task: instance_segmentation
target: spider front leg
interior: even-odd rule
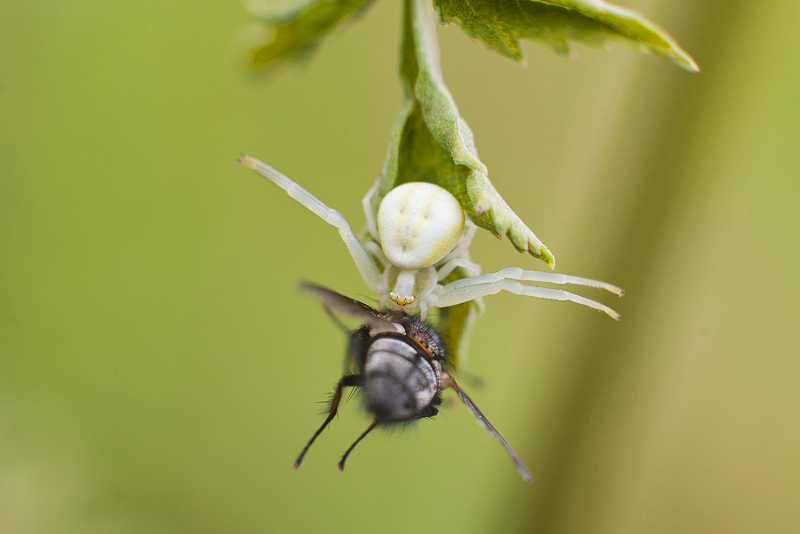
[[[365,239],[362,243],[365,249],[371,253],[380,266],[384,268],[389,265],[389,262],[380,246],[375,242],[368,239]]]
[[[287,192],[289,196],[317,215],[329,224],[337,228],[353,259],[359,272],[367,285],[371,290],[379,294],[385,292],[383,285],[383,278],[376,265],[343,216],[337,211],[330,208],[309,192],[287,177],[267,164],[244,154],[237,162],[242,166],[254,170]]]
[[[469,259],[468,249],[477,231],[478,227],[466,217],[464,232],[453,250],[449,253],[438,263],[437,272],[438,281],[442,281],[455,269],[460,267],[467,271],[470,276],[481,275],[481,265]]]
[[[472,276],[481,275],[481,265],[463,257],[458,257],[447,262],[437,270],[437,277],[438,281],[442,281],[455,269],[459,267],[464,269]]]
[[[570,284],[603,289],[620,296],[624,293],[622,289],[606,283],[584,278],[567,275],[537,271],[529,271],[511,267],[492,273],[484,274],[458,280],[444,286],[439,286],[435,294],[429,297],[429,305],[440,307],[447,307],[505,290],[515,294],[553,300],[574,302],[604,312],[616,320],[620,318],[619,314],[605,305],[566,291],[521,284],[520,281],[537,282],[557,284]]]
[[[453,259],[458,258],[465,254],[471,244],[472,241],[477,232],[478,228],[467,216],[465,218],[464,232],[453,250],[446,255],[441,261],[445,263]]]
[[[370,234],[375,241],[379,241],[379,235],[375,215],[372,210],[372,200],[378,189],[384,176],[381,174],[376,179],[373,185],[368,190],[362,200],[362,207],[364,211],[367,229]]]

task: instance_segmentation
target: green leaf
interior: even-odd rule
[[[541,259],[552,267],[555,261],[551,253],[511,209],[489,181],[486,167],[479,159],[471,130],[459,113],[454,101],[442,79],[438,60],[439,54],[432,19],[424,10],[422,0],[408,0],[406,4],[401,69],[405,90],[404,100],[393,133],[386,162],[377,191],[372,200],[372,209],[375,213],[380,202],[392,187],[411,181],[425,181],[438,184],[452,193],[475,224],[499,237],[506,235],[517,250]]]
[[[619,40],[642,50],[660,55],[670,59],[686,70],[699,71],[697,64],[666,31],[637,12],[599,0],[433,0],[440,24],[445,25],[455,21],[468,36],[481,41],[489,48],[517,62],[524,62],[524,57],[518,40],[522,38],[536,41],[562,55],[570,54],[570,43],[577,42],[592,46],[601,46],[610,40]]]
[[[251,47],[248,52],[248,62],[255,67],[262,67],[270,65],[280,59],[301,57],[312,51],[333,28],[344,20],[365,8],[372,0],[312,0],[301,4],[294,3],[288,8],[274,7],[273,3],[263,2],[255,3],[250,6],[250,11],[262,21],[262,29],[266,30],[266,35],[259,38],[259,43]]]
[[[416,77],[413,81],[414,93],[421,106],[426,125],[438,142],[452,155],[454,162],[487,173],[486,167],[478,158],[475,152],[472,133],[464,120],[460,117],[454,100],[442,78],[439,62],[439,51],[434,26],[431,22],[431,17],[426,15],[420,0],[414,0],[411,4],[411,21],[410,28],[412,33],[417,68]],[[404,46],[404,53],[408,49]]]

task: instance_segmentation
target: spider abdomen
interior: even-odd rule
[[[456,198],[445,189],[434,184],[419,182],[413,182],[401,185],[391,190],[381,202],[378,213],[377,222],[382,249],[390,263],[403,270],[416,271],[433,265],[442,259],[454,248],[462,234],[464,226],[464,212]]]

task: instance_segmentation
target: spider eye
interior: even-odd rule
[[[377,220],[379,235],[383,251],[390,263],[404,270],[419,270],[435,264],[450,252],[456,245],[462,233],[464,225],[464,213],[456,198],[442,187],[430,183],[412,182],[397,187],[390,191],[380,204]]]
[[[390,292],[389,295],[391,300],[400,306],[407,306],[413,303],[415,299],[414,295],[408,296],[401,295],[394,292]]]

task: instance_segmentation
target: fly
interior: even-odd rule
[[[336,311],[359,318],[365,323],[351,332],[348,358],[352,363],[352,371],[340,378],[331,401],[327,418],[302,450],[294,463],[294,468],[299,469],[309,448],[337,414],[344,387],[361,388],[364,394],[366,410],[373,416],[373,421],[345,452],[338,463],[339,470],[343,471],[346,460],[356,445],[377,426],[411,422],[435,416],[442,401],[441,391],[451,387],[478,421],[506,450],[523,479],[529,482],[533,479],[529,470],[514,451],[447,371],[444,346],[434,328],[417,317],[400,310],[382,313],[363,303],[317,285],[305,283],[300,287],[315,294],[329,313]]]

